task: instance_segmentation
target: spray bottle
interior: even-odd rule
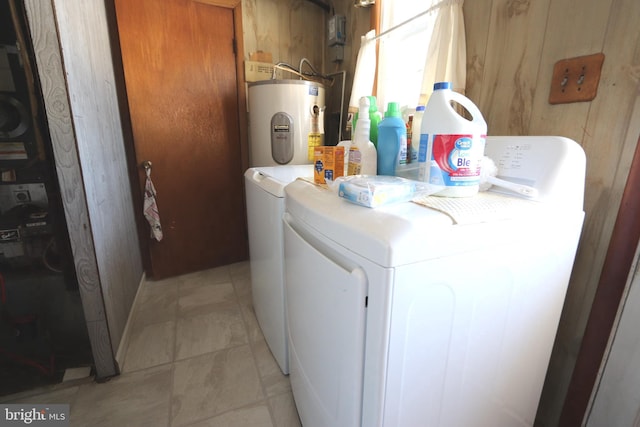
[[[370,140],[370,130],[371,122],[369,119],[369,99],[366,97],[361,97],[359,101],[359,119],[356,126],[354,139],[349,151],[348,170],[348,175],[376,175],[377,169],[377,155],[376,148]]]
[[[375,96],[369,95],[371,96],[367,96],[369,100],[369,106],[368,115],[370,122],[369,140],[373,143],[375,148],[378,148],[377,141],[378,143],[378,127],[383,118],[381,113],[377,107],[377,100]],[[354,112],[353,123],[354,129],[357,125],[357,121],[360,114],[359,112]]]

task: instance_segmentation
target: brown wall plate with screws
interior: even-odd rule
[[[604,54],[598,53],[596,54],[561,60],[557,62],[554,66],[549,99],[549,104],[556,104],[589,101],[593,100],[596,96],[602,67],[604,60]]]

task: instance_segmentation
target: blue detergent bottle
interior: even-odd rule
[[[406,144],[407,138],[407,132],[406,125],[402,118],[398,102],[389,102],[383,119],[378,126],[378,152],[377,169],[378,175],[382,175],[395,176],[398,169],[406,166],[406,162],[407,148]]]

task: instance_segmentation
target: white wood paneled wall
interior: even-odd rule
[[[26,0],[25,2],[53,147],[56,166],[86,321],[98,376],[105,377],[117,373],[114,356],[121,338],[142,274],[142,265],[133,208],[127,162],[117,101],[104,2],[100,0]]]
[[[587,169],[585,203],[586,218],[581,241],[539,410],[537,423],[541,426],[556,426],[558,421],[600,275],[632,157],[640,131],[638,71],[640,64],[640,2],[633,0],[469,0],[464,3],[468,65],[467,95],[476,102],[488,121],[488,133],[494,135],[561,135],[574,139],[582,145],[587,155]],[[592,102],[550,105],[548,101],[553,65],[557,60],[602,52],[606,54],[597,96]]]

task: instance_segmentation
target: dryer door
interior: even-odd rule
[[[285,213],[284,229],[285,245],[285,286],[289,333],[290,376],[295,402],[304,427],[348,426],[360,426],[361,420],[366,299],[367,291],[367,280],[364,269],[345,259]]]

